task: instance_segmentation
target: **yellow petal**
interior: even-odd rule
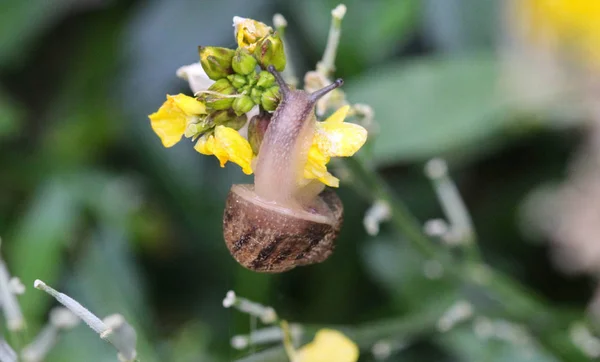
[[[171,147],[177,143],[184,134],[188,117],[176,104],[172,96],[167,96],[167,99],[164,104],[160,107],[158,111],[150,115],[151,126],[154,131],[160,138],[165,148],[166,147]]]
[[[324,123],[343,123],[344,120],[348,113],[350,109],[350,108],[349,104],[340,108],[325,120]]]
[[[326,164],[329,162],[330,158],[324,155],[320,151],[317,145],[313,144],[309,150],[307,162],[304,169],[304,178],[309,179],[316,179],[328,186],[333,187],[339,187],[339,179],[330,174],[327,170]]]
[[[252,52],[254,49],[258,41],[272,32],[272,28],[261,22],[251,19],[239,17],[235,16],[233,20],[235,29],[235,37],[239,47],[241,48],[245,48]]]
[[[317,122],[312,146],[309,150],[307,162],[304,171],[304,178],[309,180],[316,179],[325,184],[332,187],[339,187],[339,180],[328,172],[326,166],[331,157],[346,157],[351,156],[360,149],[365,142],[367,137],[367,130],[358,125],[343,122],[350,108],[349,106],[343,106],[335,112],[323,122]]]
[[[224,167],[227,161],[229,161],[229,155],[227,151],[216,139],[214,134],[201,136],[198,141],[194,147],[199,153],[206,155],[212,155],[216,156],[220,163],[220,167]]]
[[[344,123],[343,121],[348,111],[349,106],[344,106],[323,122],[317,122],[317,126],[314,143],[318,146],[320,151],[325,155],[332,157],[347,157],[351,156],[359,150],[364,144],[367,138],[367,133],[366,129],[359,125],[351,123]]]
[[[245,174],[252,174],[251,162],[253,158],[253,151],[248,141],[232,128],[220,125],[215,128],[215,138],[218,145],[227,152],[229,160],[239,165]]]
[[[215,128],[214,135],[200,137],[194,148],[200,153],[207,155],[215,155],[219,160],[221,167],[224,167],[227,162],[230,161],[239,165],[245,174],[252,174],[251,162],[253,158],[253,153],[249,142],[234,129],[220,125]]]
[[[540,45],[548,46],[555,51],[560,51],[569,56],[574,56],[584,63],[596,67],[600,66],[600,53],[597,46],[600,41],[600,2],[587,0],[526,0],[515,2],[514,8],[517,12],[511,17],[521,22],[523,34],[534,42],[540,42]]]
[[[214,154],[213,149],[214,151],[214,136],[212,135],[209,136],[205,135],[201,137],[200,137],[194,147],[195,150],[200,153],[206,155],[212,155]]]
[[[331,157],[348,157],[353,155],[365,144],[367,137],[367,131],[361,126],[356,124],[348,123],[332,124],[323,122],[318,124],[314,142],[317,144],[322,153]]]
[[[166,96],[172,99],[178,108],[188,115],[195,115],[206,114],[206,109],[204,104],[193,97],[188,96],[183,94],[179,94],[174,96]]]
[[[356,344],[339,331],[328,329],[322,329],[317,332],[313,341],[305,345],[298,351],[297,358],[298,362],[354,362],[358,360],[359,354],[359,350]]]

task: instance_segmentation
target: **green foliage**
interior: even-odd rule
[[[508,340],[505,338],[518,338],[518,334],[510,335],[510,331],[504,328],[507,324],[501,324],[501,331],[493,332],[491,336],[485,335],[484,336],[478,335],[473,331],[473,326],[466,326],[445,334],[437,338],[437,342],[448,348],[457,360],[468,362],[504,362],[519,361],[523,360],[535,362],[554,362],[558,360],[539,348],[528,345],[522,344],[526,340]],[[498,333],[500,338],[493,334]]]
[[[382,131],[377,137],[373,150],[375,161],[382,165],[392,165],[399,162],[414,161],[422,161],[432,157],[454,153],[480,152],[495,137],[501,135],[510,114],[510,105],[499,90],[499,65],[495,57],[490,54],[475,54],[458,58],[444,57],[425,57],[399,63],[376,69],[348,82],[347,91],[350,100],[372,105]]]
[[[0,140],[8,138],[13,135],[17,133],[22,124],[23,112],[19,107],[14,101],[8,98],[4,91],[0,90]]]
[[[25,2],[17,0],[5,0],[0,5],[0,69],[8,65],[16,66],[18,60],[22,60],[32,49],[36,40],[43,36],[47,30],[67,13],[74,2],[71,0],[59,0],[51,2],[41,1],[36,0]]]
[[[59,180],[50,180],[33,195],[31,204],[14,231],[10,236],[9,251],[8,255],[14,275],[18,275],[27,286],[33,285],[33,281],[43,274],[49,282],[56,282],[62,272],[63,257],[65,249],[71,239],[79,221],[78,216],[77,204],[68,190],[68,184]],[[42,295],[36,293],[23,300],[21,304],[26,320],[39,323],[50,302]]]
[[[342,26],[344,34],[340,42],[340,52],[336,66],[340,73],[347,74],[356,74],[362,72],[366,66],[381,63],[396,51],[413,36],[421,13],[422,2],[415,0],[386,0],[372,2],[368,1],[352,0],[344,3],[349,9]],[[331,0],[326,1],[314,0],[293,2],[291,14],[298,19],[302,26],[302,34],[315,45],[313,50],[319,55],[325,47],[329,22],[330,12],[339,2]]]

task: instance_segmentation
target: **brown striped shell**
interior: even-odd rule
[[[243,266],[254,271],[275,273],[287,271],[295,267],[322,262],[330,256],[334,248],[334,242],[340,230],[343,218],[343,206],[338,196],[331,190],[324,190],[306,210],[295,211],[264,202],[254,194],[254,185],[234,185],[231,190],[227,199],[224,215],[224,238],[231,255]]]

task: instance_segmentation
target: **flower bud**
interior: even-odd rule
[[[199,47],[200,62],[202,67],[210,79],[215,80],[219,80],[234,72],[231,65],[235,51],[230,49],[218,47]]]
[[[264,109],[268,111],[274,111],[277,107],[281,99],[281,95],[278,86],[273,86],[268,89],[262,93],[261,100],[261,104]]]
[[[232,128],[238,130],[244,126],[247,120],[246,114],[236,115],[232,109],[228,109],[214,112],[209,115],[207,121],[214,127],[221,125]]]
[[[263,69],[267,69],[268,65],[273,65],[277,71],[283,71],[286,64],[286,57],[282,40],[277,33],[271,35],[266,37],[258,42],[256,47],[254,50],[254,55]]]
[[[235,118],[237,116],[229,109],[227,110],[223,110],[212,112],[212,113],[208,115],[207,119],[208,123],[209,123],[214,127],[218,125],[222,125],[227,122]]]
[[[271,120],[271,114],[267,112],[261,112],[250,120],[248,127],[248,140],[254,153],[254,154],[258,154],[265,133]]]
[[[215,92],[219,94],[207,93],[202,94],[206,107],[213,110],[222,110],[226,109],[230,107],[234,99],[233,97],[223,97],[235,93],[235,89],[228,79],[224,78],[215,82],[212,86],[208,88],[208,91]]]
[[[243,48],[240,48],[236,50],[231,64],[234,71],[239,74],[244,75],[250,74],[256,68],[257,62],[253,55],[247,50]]]
[[[201,132],[200,129],[201,128],[199,124],[195,123],[191,123],[187,125],[185,130],[184,135],[187,138],[192,138],[194,137]]]
[[[257,42],[264,37],[272,33],[272,28],[261,22],[252,19],[237,17],[237,16],[233,19],[235,30],[235,37],[240,48],[245,48],[252,52],[255,47]]]
[[[255,105],[251,97],[247,95],[244,95],[234,99],[232,106],[233,109],[237,115],[241,115],[246,113],[252,109]]]
[[[250,93],[250,97],[254,103],[259,104],[261,103],[262,92],[261,90],[257,88],[253,88]]]
[[[227,77],[227,78],[235,88],[239,90],[241,88],[245,85],[247,84],[247,82],[246,77],[243,76],[239,74],[232,74]]]
[[[250,86],[249,90],[250,89],[255,85],[256,85],[259,78],[258,74],[254,71],[246,76],[247,84],[251,85]]]
[[[269,88],[273,85],[275,84],[275,78],[272,74],[267,71],[261,71],[258,76],[257,86],[258,86],[265,89]]]
[[[225,126],[233,129],[237,131],[238,130],[242,128],[246,123],[247,122],[247,118],[246,114],[242,114],[240,115],[230,119],[224,123],[222,124]]]
[[[205,132],[211,128],[214,127],[214,123],[212,121],[208,116],[198,122],[192,123],[188,123],[184,135],[187,138],[194,138],[200,134]]]

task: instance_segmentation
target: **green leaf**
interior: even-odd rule
[[[383,235],[381,235],[364,244],[364,253],[365,267],[371,276],[395,298],[398,306],[404,307],[411,311],[421,310],[425,305],[429,306],[442,304],[447,305],[458,296],[456,283],[445,278],[443,268],[434,261],[424,259],[422,255],[412,248],[406,243]]]
[[[453,54],[468,52],[477,49],[493,49],[497,44],[497,36],[501,21],[506,20],[498,16],[505,6],[504,2],[494,1],[466,0],[429,0],[425,6],[426,8],[423,12],[423,22],[425,42],[436,49]]]
[[[365,64],[373,64],[379,62],[396,51],[400,45],[406,41],[419,23],[421,2],[414,0],[384,0],[367,2],[358,0],[352,0],[343,2],[348,8],[342,24],[342,31],[336,63],[336,67],[340,73],[354,73],[361,70]],[[303,37],[309,39],[314,46],[314,52],[320,56],[324,50],[326,44],[331,18],[331,12],[340,2],[336,0],[323,1],[319,0],[307,0],[303,1],[290,2],[292,16],[297,17],[297,21],[302,25]]]
[[[198,321],[190,321],[183,326],[168,343],[169,350],[171,351],[169,360],[181,362],[193,362],[201,360],[203,361],[210,362],[215,361],[214,357],[210,356],[208,351],[211,334],[211,332],[208,326]]]
[[[511,325],[504,321],[490,321],[490,328],[494,328],[489,335],[478,335],[468,326],[454,329],[439,336],[436,341],[444,347],[456,357],[456,360],[467,362],[505,362],[520,361],[543,362],[555,362],[558,360],[547,353],[540,348],[532,341],[525,337],[519,337],[518,330],[511,331]]]
[[[79,361],[118,361],[116,352],[108,343],[101,341],[99,336],[95,333],[84,323],[80,323],[76,328],[62,333],[58,340],[56,345],[51,350],[44,362],[50,362]]]
[[[345,89],[351,102],[364,103],[374,107],[376,120],[380,127],[373,149],[375,160],[379,165],[388,165],[400,162],[420,160],[452,152],[464,152],[489,140],[503,129],[509,108],[501,96],[497,84],[499,74],[496,59],[490,54],[456,58],[445,58],[427,57],[399,63],[375,70],[357,79],[349,81]]]
[[[32,288],[34,280],[39,278],[47,282],[51,285],[57,280],[62,268],[63,260],[62,252],[79,221],[78,209],[76,203],[71,196],[68,185],[56,179],[51,179],[39,189],[33,198],[28,209],[13,233],[6,238],[7,250],[7,259],[13,275],[20,278],[28,289]],[[27,323],[37,323],[45,310],[52,302],[43,292],[29,291],[20,301]]]
[[[67,12],[72,10],[75,3],[73,0],[55,0],[51,1],[35,0],[30,1],[10,0],[3,0],[0,4],[0,66],[10,63],[16,63],[31,47],[36,39],[43,35],[44,31],[53,24]]]
[[[0,141],[4,138],[9,137],[17,132],[21,124],[23,112],[7,95],[1,88],[0,91]]]
[[[128,246],[128,241],[124,230],[115,229],[105,224],[100,220],[99,228],[92,237],[86,253],[81,258],[75,266],[74,274],[68,284],[67,294],[71,294],[91,311],[102,318],[115,313],[123,315],[129,324],[133,325],[137,335],[137,349],[141,359],[150,362],[155,362],[159,360],[156,354],[155,347],[149,340],[149,335],[157,329],[152,320],[149,304],[146,300],[142,282],[136,266],[132,263],[134,259]],[[97,344],[103,344],[98,335]],[[93,330],[88,330],[88,334],[94,334]]]

